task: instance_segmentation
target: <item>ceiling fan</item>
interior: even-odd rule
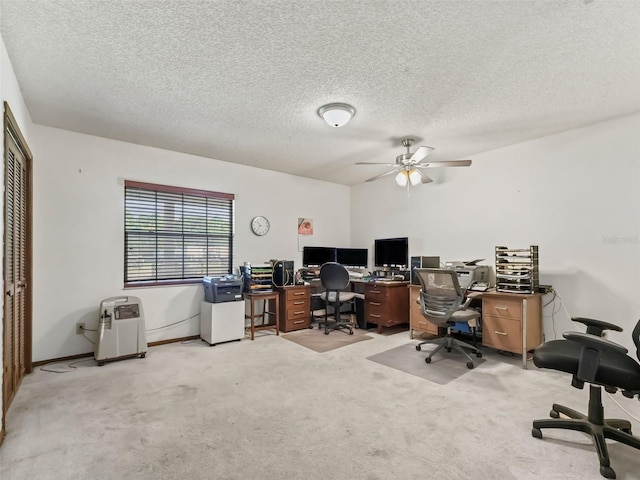
[[[471,160],[460,160],[444,161],[422,162],[435,148],[427,146],[420,146],[411,154],[410,149],[415,140],[412,138],[403,138],[402,145],[408,149],[406,153],[398,155],[394,163],[364,162],[357,162],[358,165],[383,165],[395,167],[393,170],[380,174],[366,180],[364,182],[370,182],[389,175],[396,173],[395,181],[398,185],[404,187],[415,186],[421,183],[424,184],[433,182],[434,181],[421,170],[425,168],[446,167],[465,167],[471,165]]]

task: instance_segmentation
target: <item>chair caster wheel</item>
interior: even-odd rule
[[[140,358],[145,358],[146,356],[146,352],[140,354]]]
[[[531,432],[532,436],[536,438],[542,438],[542,433],[540,429],[534,427]]]
[[[466,365],[468,369],[473,369],[474,367],[474,366],[473,362],[467,362]]]
[[[615,471],[610,467],[602,466],[600,466],[600,472],[603,477],[611,479],[615,479],[616,477]]]
[[[353,333],[354,335],[353,330],[349,330],[349,335],[353,335]]]
[[[482,354],[481,352],[477,352],[476,355],[477,358],[482,358]]]
[[[421,347],[420,345],[416,345],[415,348],[417,351],[421,351]]]
[[[446,348],[447,352],[450,353],[451,353],[452,349],[450,348]]]
[[[560,413],[552,409],[549,413],[549,416],[552,418],[556,418],[556,419],[560,417]]]
[[[327,331],[326,329],[324,332],[325,335],[328,335],[329,333],[328,329]]]
[[[430,357],[426,357],[425,360],[426,363],[429,364],[431,363],[431,359]]]

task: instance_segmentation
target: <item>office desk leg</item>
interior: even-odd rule
[[[522,351],[523,369],[527,369],[527,357],[528,353],[527,348],[527,298],[523,299],[523,303],[522,310],[523,308],[522,331]]]
[[[250,339],[254,341],[255,327],[255,309],[254,304],[256,303],[252,300],[250,300]]]

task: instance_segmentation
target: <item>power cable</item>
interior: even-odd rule
[[[612,401],[625,413],[637,421],[640,422],[640,419],[632,414],[628,411],[621,405],[617,402],[613,396],[608,391],[607,394]]]
[[[150,332],[159,330],[173,326],[174,326],[192,319],[199,316],[200,314],[201,313],[196,313],[196,314],[181,320],[162,326],[150,329],[147,329],[146,332]]]

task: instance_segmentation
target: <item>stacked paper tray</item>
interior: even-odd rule
[[[496,289],[499,291],[517,293],[534,293],[538,291],[539,282],[538,263],[538,246],[531,246],[528,248],[519,248],[513,249],[498,245],[495,249],[496,262],[495,266],[496,272]]]

